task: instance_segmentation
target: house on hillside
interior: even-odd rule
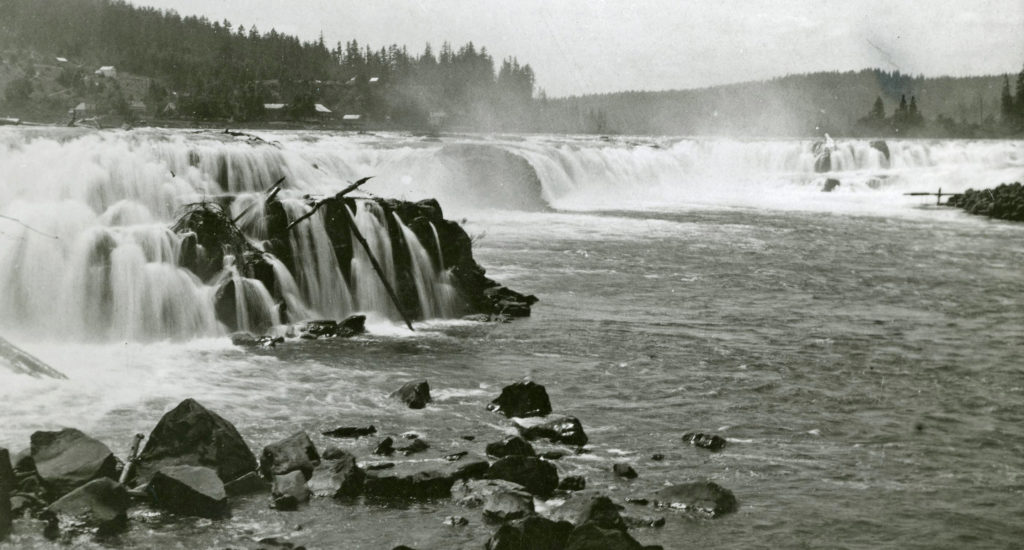
[[[333,112],[325,106],[317,102],[314,106],[317,118],[322,121],[331,120],[333,117]]]
[[[347,127],[357,128],[362,126],[362,116],[359,114],[345,114],[342,118],[342,124]]]
[[[82,102],[69,110],[69,114],[73,116],[76,119],[83,119],[96,115],[96,105]]]
[[[287,118],[286,105],[285,103],[264,103],[264,109],[265,115],[267,119],[272,121],[277,120],[284,120]]]
[[[97,76],[115,79],[117,78],[117,69],[113,66],[102,66],[93,73]]]
[[[134,100],[129,103],[129,111],[134,117],[139,118],[145,116],[147,112],[147,108],[144,102],[138,100]]]

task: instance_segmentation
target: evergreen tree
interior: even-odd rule
[[[916,100],[916,96],[912,96],[909,107],[907,118],[907,124],[913,126],[917,126],[923,123],[923,116],[920,114]]]
[[[877,121],[881,121],[885,119],[885,114],[884,103],[881,97],[877,96],[873,106],[867,117],[868,119]]]
[[[1019,73],[1016,82],[1015,120],[1018,125],[1024,124],[1024,69]]]
[[[1008,75],[1004,75],[1004,80],[1001,95],[1001,112],[1003,123],[1011,123],[1015,118],[1014,97],[1011,91],[1009,82]]]

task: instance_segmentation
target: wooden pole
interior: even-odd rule
[[[131,448],[120,477],[119,482],[120,484],[124,485],[128,478],[134,465],[138,458],[139,447],[141,442],[145,436],[142,434],[135,434]]]
[[[414,331],[411,321],[402,308],[396,293],[389,283],[383,270],[374,256],[372,251],[367,242],[357,227],[347,207],[343,205],[342,209],[344,217],[353,235],[356,239],[363,247],[369,259],[371,264],[396,307],[410,331]]]

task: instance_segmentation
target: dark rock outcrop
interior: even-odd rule
[[[394,441],[392,437],[386,437],[379,442],[373,453],[374,454],[382,456],[388,456],[392,455],[395,451],[394,445]]]
[[[339,337],[346,338],[366,333],[365,324],[366,319],[365,315],[354,315],[348,317],[340,322],[332,320],[319,320],[309,321],[300,327],[301,338],[314,339],[324,337]]]
[[[154,473],[146,488],[154,506],[181,515],[196,516],[214,519],[225,518],[229,513],[227,495],[222,481],[217,472],[211,468],[198,466],[164,466]]]
[[[638,477],[638,475],[634,468],[631,465],[623,463],[617,463],[613,465],[613,473],[618,477],[629,479],[634,479]]]
[[[890,150],[888,145],[885,140],[872,140],[869,144],[870,147],[882,153],[886,161],[890,161]]]
[[[17,485],[17,481],[15,477],[8,450],[4,448],[0,448],[0,543],[7,538],[11,531],[13,516],[10,498],[12,493]]]
[[[305,432],[298,432],[284,439],[266,446],[261,453],[260,462],[260,472],[268,479],[294,471],[301,471],[307,479],[312,476],[313,469],[320,463],[320,457],[313,443]]]
[[[726,446],[727,440],[720,436],[714,434],[696,433],[687,433],[682,436],[683,442],[689,443],[694,446],[714,451],[718,451],[722,449]]]
[[[504,523],[493,535],[486,544],[486,550],[563,550],[570,534],[573,530],[573,525],[566,521],[555,521],[536,515],[531,515],[524,518]]]
[[[488,405],[488,410],[497,411],[508,417],[521,417],[544,416],[551,413],[552,409],[548,395],[544,386],[531,381],[521,381],[503,388],[501,394]]]
[[[274,476],[272,490],[271,489],[272,506],[276,509],[283,511],[291,511],[296,510],[299,504],[308,502],[310,495],[310,490],[307,486],[306,482],[306,478],[302,471],[298,470],[290,471],[292,472]]]
[[[391,394],[390,397],[400,400],[410,408],[415,409],[423,409],[431,400],[429,383],[425,380],[419,380],[406,383],[400,388]]]
[[[671,508],[684,511],[699,516],[712,518],[733,512],[738,508],[738,501],[732,492],[713,482],[707,481],[671,485],[660,490],[655,495],[655,502],[657,506]]]
[[[831,192],[840,186],[840,180],[833,178],[827,178],[822,188],[822,192]]]
[[[417,499],[448,498],[451,488],[455,481],[454,477],[438,470],[401,467],[387,470],[379,470],[367,472],[364,488],[364,494],[368,497],[384,498]]]
[[[563,491],[580,491],[585,489],[586,485],[586,479],[582,476],[575,475],[573,476],[567,476],[561,479],[558,486],[558,490]]]
[[[339,438],[356,438],[371,435],[377,432],[375,426],[371,425],[366,427],[339,427],[334,429],[320,432],[325,436]]]
[[[116,475],[116,460],[109,448],[102,443],[73,428],[70,428],[55,432],[36,432],[31,435],[31,455],[35,469],[50,499],[54,499],[64,495],[90,481],[104,477],[113,479]]]
[[[104,535],[119,532],[127,527],[127,510],[129,506],[129,497],[125,488],[114,480],[107,478],[100,478],[89,482],[67,494],[49,506],[44,513],[56,517],[61,531],[66,532],[83,528],[95,528],[99,534]]]
[[[558,486],[559,480],[556,467],[552,464],[536,457],[516,456],[507,456],[492,464],[485,475],[486,479],[501,479],[522,485],[531,493],[543,497],[549,496]]]
[[[971,214],[981,215],[1011,221],[1024,221],[1024,186],[1020,182],[1003,184],[994,188],[979,190],[969,189],[960,195],[950,197],[946,204],[948,205],[962,208]]]
[[[541,423],[533,425],[517,424],[517,428],[522,436],[528,440],[545,439],[554,443],[562,443],[577,446],[584,446],[589,441],[580,421],[575,417],[570,416],[552,417]]]
[[[498,458],[515,455],[524,456],[535,456],[536,454],[532,445],[520,436],[510,436],[501,441],[489,443],[486,447],[486,454]]]
[[[136,469],[138,476],[143,483],[162,467],[182,465],[204,466],[214,469],[222,481],[229,482],[257,469],[256,458],[233,425],[218,415],[208,410],[193,399],[186,399],[162,417],[150,435],[145,447],[140,454]]]

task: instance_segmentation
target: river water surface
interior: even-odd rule
[[[222,330],[188,337],[78,338],[34,308],[64,311],[61,296],[45,284],[31,285],[8,264],[4,292],[39,293],[21,314],[0,313],[6,336],[68,375],[69,381],[35,380],[0,372],[0,445],[20,451],[33,431],[72,425],[103,441],[123,457],[134,432],[148,433],[162,414],[189,396],[233,422],[254,450],[301,429],[313,434],[336,426],[375,424],[383,433],[420,432],[437,450],[476,450],[512,431],[510,422],[483,409],[504,385],[528,376],[547,387],[555,412],[579,416],[590,438],[589,453],[558,460],[560,475],[585,475],[589,486],[622,498],[649,495],[667,483],[710,479],[736,493],[739,512],[711,521],[629,505],[635,515],[665,515],[665,527],[632,530],[638,541],[673,548],[912,548],[1017,547],[1024,532],[1024,226],[968,216],[901,193],[991,186],[1024,176],[1024,144],[1017,142],[890,142],[892,161],[882,161],[863,142],[850,144],[831,174],[815,174],[809,142],[727,142],[715,140],[597,140],[569,137],[417,139],[405,136],[326,136],[286,133],[262,136],[278,143],[233,180],[260,181],[259,162],[285,164],[298,192],[341,187],[343,179],[379,173],[381,184],[369,192],[411,198],[438,196],[449,218],[464,219],[477,259],[502,285],[539,296],[531,318],[500,325],[441,319],[418,322],[416,334],[385,318],[371,322],[368,335],[349,340],[288,342],[271,351],[234,348]],[[269,510],[265,495],[232,501],[233,518],[222,522],[169,520],[142,508],[133,512],[131,529],[113,541],[78,543],[123,547],[242,547],[274,534],[310,548],[480,548],[494,527],[447,500],[390,507],[322,502],[290,514]],[[150,210],[140,224],[166,222],[167,215],[146,203],[149,184],[174,197],[166,174],[179,147],[216,155],[267,147],[171,133],[3,134],[1,213],[22,216],[56,203],[81,202],[100,218],[81,223],[118,225],[101,216],[120,199],[135,199]],[[403,410],[385,397],[405,380],[428,378],[436,401],[423,411]],[[3,223],[0,254],[41,254],[23,228]],[[724,451],[712,454],[680,443],[688,431],[716,432],[730,440]],[[198,163],[186,176],[193,188],[217,184],[217,170]],[[630,462],[641,475],[631,482],[612,477],[613,462]],[[75,198],[73,185],[90,185],[119,196]],[[377,439],[340,442],[366,460]],[[502,168],[493,194],[479,177],[488,165]],[[36,229],[60,234],[62,221],[36,218]],[[443,526],[441,519],[454,513],[471,519],[466,527]],[[25,530],[13,544],[46,546],[42,539]],[[834,194],[819,191],[825,176],[844,182]],[[61,262],[75,252],[64,250],[41,262]]]

